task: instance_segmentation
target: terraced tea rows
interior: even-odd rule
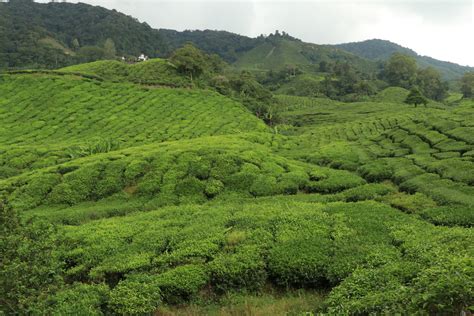
[[[67,141],[69,143],[80,142],[95,136],[113,137],[132,144],[191,138],[209,135],[216,135],[259,130],[265,131],[264,125],[238,104],[213,92],[175,89],[149,89],[128,84],[115,84],[56,76],[37,76],[20,75],[7,76],[1,86],[0,116],[3,122],[0,137],[0,144],[7,145],[44,144]]]
[[[294,128],[292,134],[301,136],[287,140],[292,144],[285,155],[308,162],[355,172],[370,182],[390,181],[399,186],[400,190],[408,193],[387,202],[405,211],[417,212],[430,221],[440,224],[470,226],[474,219],[473,207],[474,203],[474,175],[472,127],[473,118],[472,109],[474,105],[471,101],[465,101],[453,110],[431,109],[404,109],[405,114],[394,114],[379,118],[376,110],[365,119],[359,119],[352,122],[326,126],[321,122],[307,121],[304,126]],[[300,99],[303,108],[308,105],[308,100]],[[418,203],[419,207],[411,207],[412,203]],[[374,109],[381,106],[374,103]],[[344,119],[344,113],[340,119]]]
[[[62,238],[56,250],[64,269],[63,286],[48,296],[43,307],[46,313],[71,314],[86,310],[93,314],[135,314],[166,313],[169,306],[214,303],[233,295],[260,295],[269,289],[278,293],[312,289],[319,291],[313,311],[331,315],[415,313],[445,314],[468,309],[474,296],[474,247],[472,226],[474,222],[473,102],[466,100],[451,108],[437,104],[418,109],[398,102],[404,90],[389,90],[376,97],[377,101],[351,104],[311,98],[279,97],[284,124],[268,128],[238,103],[210,91],[145,87],[118,81],[88,79],[73,75],[24,74],[3,76],[0,85],[0,194],[24,218],[38,217],[56,225]]]
[[[95,81],[72,76],[35,75],[4,76],[0,89],[0,118],[2,122],[0,129],[0,178],[11,176],[29,168],[39,168],[64,162],[71,159],[99,152],[104,152],[133,145],[194,138],[204,136],[266,131],[266,126],[238,103],[209,91],[160,88],[146,88],[134,85]]]

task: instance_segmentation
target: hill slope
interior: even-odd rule
[[[116,52],[118,56],[126,55],[137,56],[142,53],[153,57],[168,56],[172,51],[189,41],[206,52],[217,54],[227,61],[243,69],[278,69],[290,64],[310,68],[322,61],[348,61],[360,70],[365,71],[377,68],[373,61],[385,60],[395,52],[401,52],[415,57],[421,67],[432,66],[442,72],[445,79],[457,79],[472,68],[417,55],[414,51],[388,41],[374,40],[336,45],[320,45],[305,43],[286,34],[271,34],[267,37],[252,38],[228,32],[210,30],[181,32],[163,29],[155,30],[145,23],[141,23],[132,17],[120,13],[116,11],[80,3],[52,3],[44,4],[20,0],[13,0],[6,3],[0,3],[0,41],[5,44],[0,46],[0,68],[56,68],[72,64],[106,58],[104,51],[105,40],[110,39],[115,43]]]
[[[376,61],[377,60],[386,61],[392,54],[396,52],[412,56],[416,59],[419,66],[424,67],[430,66],[440,71],[443,76],[446,80],[451,80],[458,79],[466,72],[474,70],[474,67],[463,66],[450,62],[442,61],[426,56],[419,55],[414,51],[408,48],[403,47],[395,43],[389,41],[377,39],[373,39],[360,42],[347,43],[335,45],[333,46],[345,50],[361,57]]]
[[[102,48],[107,39],[113,40],[118,55],[132,55],[137,56],[142,53],[152,56],[156,56],[167,51],[163,40],[159,33],[148,25],[116,11],[81,3],[76,4],[68,3],[36,3],[32,1],[13,0],[6,3],[0,3],[0,38],[2,42],[0,49],[0,66],[21,68],[34,67],[42,68],[46,67],[51,68],[76,63],[81,60],[76,53],[81,53],[80,48],[84,49],[84,54],[97,54],[97,49],[90,49],[91,46]]]
[[[347,62],[360,71],[367,73],[373,71],[376,67],[375,63],[346,52],[342,50],[322,45],[306,43],[288,36],[276,35],[272,34],[250,50],[240,53],[238,59],[234,64],[237,68],[252,70],[280,70],[288,66],[297,66],[310,72],[319,71],[319,63],[323,61],[328,62]]]
[[[406,91],[392,88],[373,98],[378,102],[343,103],[332,100],[282,96],[278,98],[285,124],[270,130],[240,104],[213,92],[195,89],[148,87],[115,79],[117,63],[103,62],[72,67],[71,72],[83,71],[105,77],[100,80],[90,75],[38,72],[0,76],[0,197],[24,218],[38,217],[57,226],[58,240],[51,258],[62,267],[56,288],[42,294],[41,299],[26,307],[47,314],[75,314],[79,311],[101,314],[169,313],[170,309],[184,309],[193,301],[194,314],[209,314],[209,308],[235,311],[231,297],[244,302],[247,313],[268,315],[307,312],[336,314],[393,312],[454,314],[472,305],[472,281],[474,176],[473,101],[463,100],[449,108],[435,103],[417,108],[398,102]],[[18,260],[24,261],[26,282],[32,279],[31,256],[18,257],[14,251],[6,276],[18,275]],[[261,307],[247,303],[262,295],[272,296],[269,309],[260,312]],[[39,230],[20,239],[13,230],[14,246],[30,241],[37,245]],[[290,298],[296,288],[298,300]],[[287,305],[280,293],[290,297]],[[134,66],[123,67],[133,74]]]

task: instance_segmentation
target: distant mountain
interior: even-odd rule
[[[225,31],[207,30],[186,30],[181,32],[167,29],[160,29],[159,32],[166,44],[169,51],[172,51],[180,47],[189,42],[206,52],[216,54],[228,62],[233,63],[239,59],[239,55],[246,51],[253,49],[257,45],[262,42],[261,38],[252,38]]]
[[[235,64],[238,68],[253,69],[277,69],[285,67],[288,65],[296,65],[303,68],[319,70],[319,64],[322,62],[347,62],[351,64],[361,72],[370,72],[376,69],[375,63],[340,49],[328,46],[302,42],[302,41],[289,37],[274,35],[270,35],[267,39],[250,50],[241,54],[239,59]]]
[[[426,56],[419,55],[414,51],[392,42],[386,40],[374,39],[369,40],[335,45],[333,46],[347,51],[364,58],[375,61],[379,60],[384,61],[389,59],[392,54],[397,52],[412,56],[417,60],[420,67],[433,67],[440,71],[446,80],[452,80],[457,79],[462,76],[465,72],[474,71],[473,67],[462,66],[451,62],[442,61]]]
[[[11,0],[6,3],[0,2],[0,68],[58,68],[74,64],[109,58],[114,55],[121,56],[137,56],[142,53],[152,57],[167,57],[176,49],[189,41],[206,52],[217,54],[229,63],[240,69],[257,70],[276,70],[292,65],[308,70],[317,69],[320,62],[349,62],[359,71],[370,72],[376,69],[380,61],[387,60],[395,51],[414,56],[422,67],[432,66],[441,71],[445,79],[457,79],[472,68],[419,55],[414,51],[391,42],[382,40],[374,40],[336,45],[321,45],[306,43],[283,32],[252,38],[224,31],[209,30],[179,31],[164,29],[154,29],[132,17],[113,10],[81,3],[36,3],[31,0]]]

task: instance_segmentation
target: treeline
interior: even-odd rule
[[[448,82],[443,80],[439,71],[432,67],[422,68],[417,66],[416,60],[411,56],[395,53],[385,62],[379,62],[377,71],[371,72],[363,72],[349,62],[333,61],[322,61],[309,71],[297,65],[289,65],[278,71],[271,70],[258,76],[259,81],[271,90],[280,93],[292,95],[320,97],[325,97],[345,101],[358,101],[363,100],[367,97],[375,94],[388,86],[402,87],[406,89],[419,91],[423,97],[437,101],[441,101],[446,98],[449,88]],[[461,91],[465,97],[472,97],[474,92],[473,73],[468,71],[460,81]]]
[[[216,54],[207,54],[202,51],[191,44],[187,44],[177,50],[170,56],[170,61],[177,69],[182,74],[188,76],[191,82],[195,85],[203,87],[209,87],[222,94],[238,100],[241,102],[258,117],[271,125],[278,120],[274,105],[275,101],[271,92],[261,84],[257,80],[254,75],[247,71],[224,71],[229,65]]]

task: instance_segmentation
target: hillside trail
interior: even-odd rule
[[[269,53],[265,56],[265,59],[270,57],[273,53],[275,49],[275,47],[273,47]]]

